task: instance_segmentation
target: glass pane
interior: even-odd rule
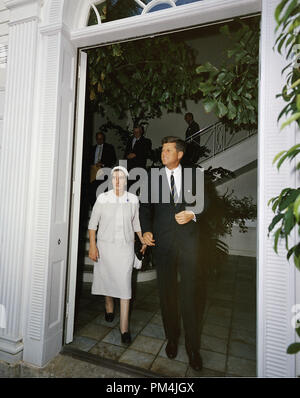
[[[138,3],[134,0],[106,0],[95,6],[98,10],[101,17],[101,22],[103,23],[125,18],[141,14],[143,10]],[[173,7],[166,3],[167,4],[159,4],[150,9],[149,12],[154,12],[162,10]],[[93,8],[91,8],[88,26],[97,24],[97,18]],[[176,6],[184,5],[204,0],[175,0]],[[153,0],[141,0],[146,6]]]

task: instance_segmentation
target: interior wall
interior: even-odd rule
[[[221,239],[228,244],[229,254],[234,255],[256,257],[257,253],[257,222],[256,221],[247,221],[246,225],[248,229],[246,233],[240,232],[238,225],[233,225],[232,234]],[[217,189],[220,194],[229,193],[234,190],[233,195],[240,199],[244,197],[252,198],[254,204],[257,204],[257,168],[249,171],[224,184],[220,185]]]
[[[241,198],[245,196],[252,197],[254,203],[257,204],[257,168],[249,171],[217,187],[217,189],[220,194],[224,194],[227,190],[229,192],[234,191],[234,196]]]

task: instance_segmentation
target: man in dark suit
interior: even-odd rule
[[[200,129],[198,123],[197,124],[194,120],[193,114],[189,112],[185,114],[185,120],[188,125],[188,127],[185,134],[185,139],[187,139],[195,133],[199,131]]]
[[[91,147],[89,155],[89,163],[90,167],[96,171],[103,167],[107,167],[112,168],[116,162],[116,154],[113,145],[109,144],[105,142],[105,135],[101,132],[96,132],[96,144]],[[90,181],[89,198],[91,206],[93,206],[96,199],[96,193],[98,186],[104,181],[94,179],[95,175]]]
[[[177,279],[177,266],[179,269],[181,278],[179,291],[181,311],[185,333],[185,344],[191,367],[199,371],[202,367],[202,360],[199,354],[203,312],[205,307],[206,288],[205,277],[205,264],[201,263],[199,246],[200,242],[201,215],[207,209],[207,199],[204,191],[204,209],[200,214],[196,214],[191,210],[187,210],[186,192],[189,192],[184,170],[180,163],[185,150],[185,142],[178,137],[165,137],[162,142],[163,146],[161,157],[164,168],[160,170],[161,175],[157,190],[153,185],[153,177],[151,180],[152,184],[148,185],[148,203],[141,203],[140,210],[140,218],[144,241],[148,246],[152,247],[153,260],[156,266],[162,316],[167,342],[166,351],[168,358],[175,358],[177,354],[178,341],[180,333],[180,320],[178,308]],[[192,178],[191,191],[195,192],[197,181],[197,175],[196,168],[191,168]],[[161,192],[167,186],[170,202],[166,203]],[[201,186],[202,194],[205,186]]]
[[[152,144],[151,140],[144,137],[144,129],[142,125],[136,125],[133,130],[133,136],[129,138],[126,147],[124,157],[127,161],[127,169],[130,170],[136,167],[146,168],[146,164],[147,160],[151,155]]]

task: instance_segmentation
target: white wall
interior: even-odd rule
[[[238,225],[234,225],[232,231],[232,235],[228,235],[224,238],[221,239],[228,244],[229,254],[236,255],[256,257],[257,252],[256,245],[257,247],[256,233],[257,235],[256,221],[250,221],[245,223],[249,230],[245,233],[240,232]],[[242,198],[246,196],[252,198],[255,205],[257,202],[257,167],[220,186],[217,189],[220,194],[224,194],[228,189],[228,192],[234,191],[233,195]]]
[[[0,0],[0,58],[2,54],[3,46],[7,46],[8,42],[8,11],[4,5],[4,1]],[[3,127],[4,99],[5,97],[5,92],[6,70],[6,64],[0,63],[0,157],[1,155]]]

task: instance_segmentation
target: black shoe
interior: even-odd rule
[[[112,322],[114,319],[114,313],[107,313],[105,309],[105,318],[106,322]]]
[[[122,343],[129,345],[131,342],[131,337],[130,332],[123,332],[125,333],[121,333],[121,339]]]
[[[187,351],[187,352],[189,359],[189,364],[194,370],[198,371],[202,370],[203,365],[202,363],[202,359],[198,351]]]
[[[177,350],[178,346],[177,342],[169,340],[167,344],[165,350],[168,357],[168,358],[172,359],[176,358],[177,354]]]

